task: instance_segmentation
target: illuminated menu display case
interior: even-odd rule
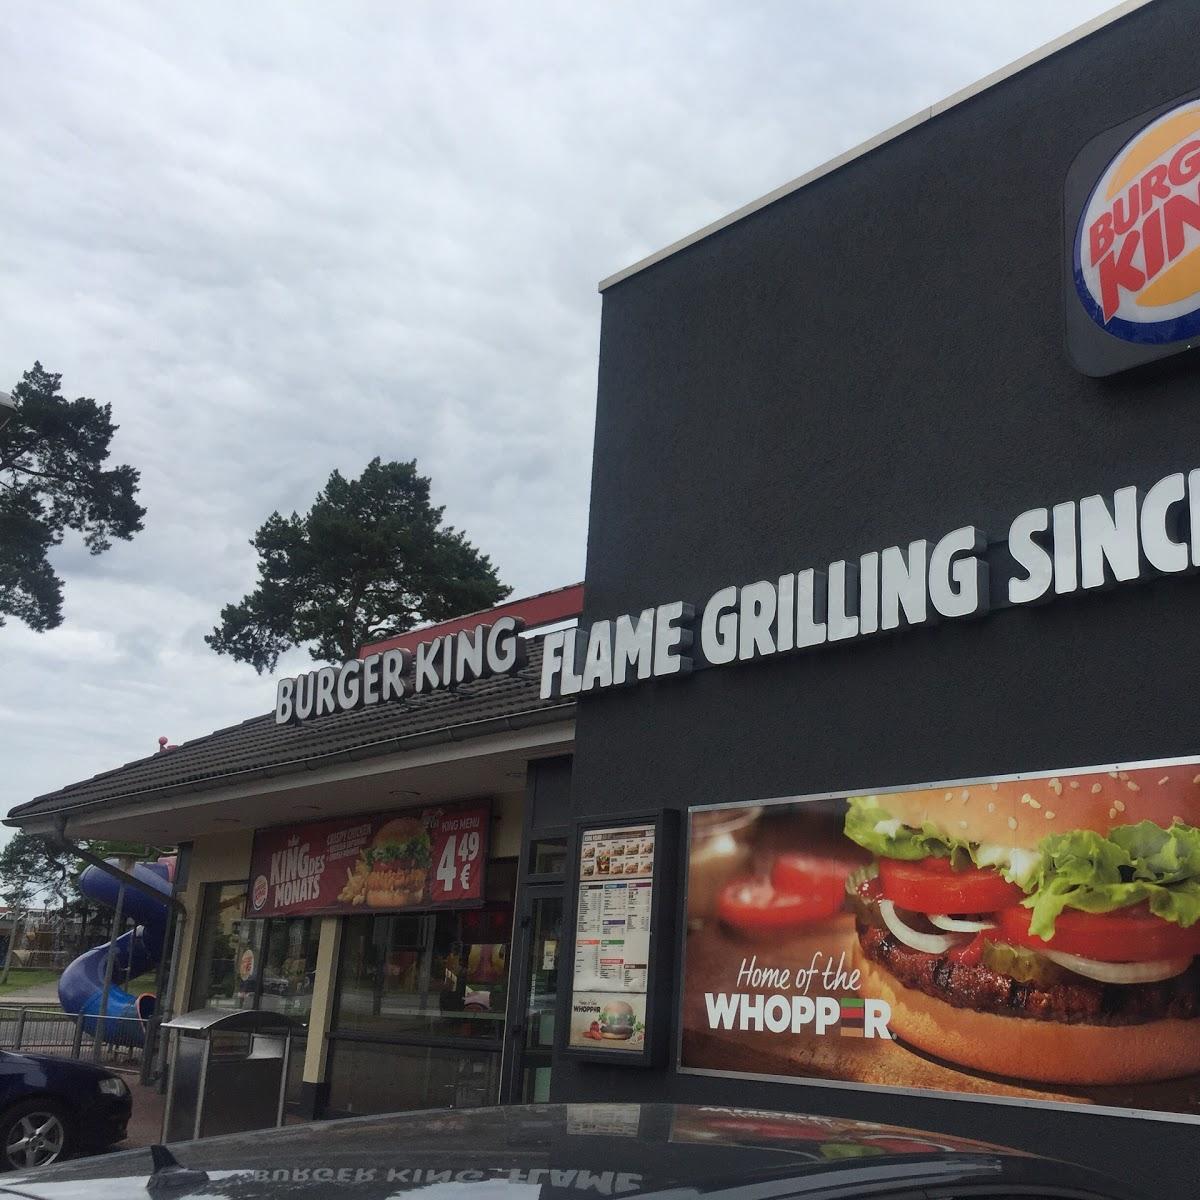
[[[678,825],[676,812],[661,813],[605,822],[581,822],[576,829],[574,940],[570,1013],[561,1049],[574,1056],[633,1065],[649,1065],[661,1043],[655,1023],[669,1015],[671,996],[663,994],[655,942],[670,946],[670,937],[662,938],[663,920],[673,914],[675,898],[674,855]]]

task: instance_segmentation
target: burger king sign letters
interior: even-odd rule
[[[1076,363],[1090,375],[1103,375],[1187,348],[1200,332],[1200,98],[1190,98],[1148,118],[1138,118],[1131,136],[1126,125],[1099,138],[1077,159],[1068,178],[1067,197],[1070,222],[1073,191],[1084,198],[1076,219],[1066,232],[1074,240],[1071,249],[1072,290],[1086,317],[1081,321],[1068,311],[1068,341]],[[1125,345],[1127,354],[1109,353],[1093,339],[1096,329],[1115,346]]]
[[[1200,328],[1200,101],[1189,101],[1158,118],[1126,145],[1102,176],[1079,224],[1076,255],[1076,276],[1080,297],[1095,320],[1115,335],[1131,341],[1160,342],[1189,337]]]

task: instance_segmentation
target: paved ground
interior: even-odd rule
[[[153,1086],[142,1086],[134,1078],[129,1080],[133,1099],[133,1110],[128,1128],[129,1134],[128,1139],[117,1148],[122,1149],[131,1149],[149,1145],[161,1141],[161,1124],[165,1100],[165,1096],[159,1094]]]

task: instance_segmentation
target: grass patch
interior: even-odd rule
[[[0,985],[0,997],[20,998],[19,994],[27,989],[57,982],[62,971],[13,967],[10,969],[9,980],[6,985]],[[122,988],[136,996],[148,992],[153,993],[155,989],[157,970],[151,970],[126,982],[118,976],[114,978],[114,985]]]
[[[61,972],[50,970],[24,969],[14,967],[10,971],[8,983],[0,985],[0,996],[13,994],[29,988],[56,982]]]

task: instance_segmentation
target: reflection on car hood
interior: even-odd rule
[[[209,1174],[183,1187],[146,1189],[153,1167],[149,1150],[128,1151],[0,1178],[0,1190],[39,1200],[126,1200],[130,1196],[297,1200],[332,1195],[349,1200],[371,1200],[422,1192],[424,1200],[617,1200],[670,1191],[673,1200],[734,1193],[757,1180],[790,1180],[792,1195],[839,1182],[866,1194],[885,1177],[900,1177],[910,1186],[934,1182],[1033,1180],[1096,1186],[1096,1177],[1072,1167],[974,1141],[837,1118],[713,1107],[623,1104],[575,1104],[439,1111],[325,1122],[174,1145],[173,1152],[182,1166]],[[1115,1187],[1097,1189],[1115,1196],[1129,1195]]]
[[[36,1068],[50,1068],[61,1073],[71,1073],[81,1078],[90,1076],[99,1079],[112,1076],[113,1072],[107,1068],[73,1059],[65,1059],[60,1056],[8,1051],[0,1051],[0,1062],[10,1067],[19,1069]]]

